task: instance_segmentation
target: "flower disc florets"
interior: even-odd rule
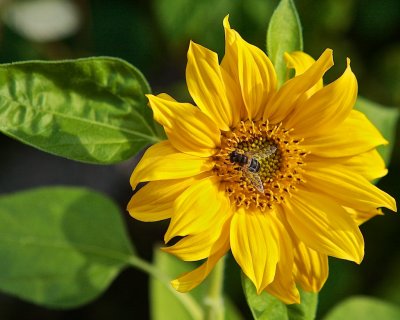
[[[304,182],[302,175],[306,151],[301,148],[299,140],[290,135],[291,130],[284,129],[281,124],[272,125],[267,122],[246,120],[248,121],[241,121],[239,125],[231,131],[222,134],[220,151],[214,156],[216,165],[214,171],[225,184],[225,190],[233,203],[238,207],[243,206],[247,208],[258,208],[263,211],[267,208],[271,209],[274,203],[281,203],[295,189],[297,184]],[[239,154],[246,156],[249,162],[254,157],[260,164],[258,172],[249,172],[248,164],[239,163],[232,161],[231,156],[235,151]],[[262,189],[258,188],[257,181],[262,182]]]

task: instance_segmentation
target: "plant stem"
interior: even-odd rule
[[[193,298],[190,294],[181,293],[176,291],[170,284],[170,280],[168,276],[148,262],[136,256],[130,256],[127,262],[132,266],[145,272],[157,279],[168,288],[173,295],[179,300],[189,313],[193,320],[204,320],[204,313],[199,305]]]
[[[215,267],[209,277],[210,278],[209,287],[208,293],[205,299],[205,303],[207,308],[206,320],[224,320],[225,316],[223,293],[224,270],[225,264],[225,259],[226,258],[222,257]]]

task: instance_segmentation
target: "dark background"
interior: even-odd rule
[[[23,34],[20,25],[9,21],[10,5],[14,6],[18,1],[0,2],[0,12],[3,17],[0,27],[0,63],[37,59],[61,59],[105,55],[123,58],[138,67],[148,79],[155,93],[168,92],[179,100],[188,98],[184,78],[186,53],[190,39],[218,52],[222,57],[224,44],[222,18],[229,13],[231,25],[248,41],[264,49],[267,24],[277,1],[259,0],[203,0],[99,1],[77,0],[69,1],[78,24],[69,33],[48,38],[39,34],[35,36]],[[400,106],[400,0],[327,0],[323,1],[297,0],[296,3],[303,26],[305,50],[316,58],[328,47],[334,50],[336,66],[327,74],[327,81],[334,79],[344,70],[346,56],[351,57],[353,69],[358,78],[360,95],[385,105]],[[134,159],[114,166],[100,166],[78,163],[46,154],[0,135],[1,155],[0,193],[4,194],[44,185],[60,185],[87,186],[110,195],[120,207],[133,242],[141,256],[150,261],[154,244],[161,242],[166,223],[141,223],[129,217],[124,208],[132,195],[128,180],[134,164]],[[350,295],[363,294],[375,296],[400,304],[400,263],[399,216],[388,212],[385,217],[377,217],[361,227],[366,241],[366,255],[361,267],[346,261],[330,259],[330,278],[320,294],[319,315],[323,315],[335,304]],[[124,271],[101,297],[86,306],[70,311],[47,310],[5,295],[0,295],[0,319],[127,319],[145,319],[149,317],[148,306],[147,276],[133,269]],[[240,288],[239,268],[229,259],[229,273],[226,282],[227,291],[239,307],[246,319],[251,317]],[[399,199],[400,156],[396,141],[395,151],[389,169],[389,175],[380,181],[379,187]],[[23,23],[32,22],[28,16]]]

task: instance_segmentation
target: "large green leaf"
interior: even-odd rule
[[[55,187],[37,189],[0,197],[0,290],[40,305],[55,308],[72,308],[88,302],[101,294],[124,267],[133,251],[125,231],[118,209],[112,201],[98,193],[80,188]]]
[[[144,94],[150,92],[149,86],[141,73],[135,67],[120,59],[101,57],[55,62],[45,62],[35,61],[0,65],[0,131],[25,143],[47,152],[75,160],[92,163],[105,164],[119,162],[129,158],[146,145],[158,141],[150,109],[146,106],[147,100]]]
[[[345,319],[360,320],[377,320],[375,319],[393,320],[400,319],[400,307],[396,305],[385,302],[378,299],[367,297],[360,296],[356,296],[347,299],[332,309],[324,319],[325,320],[341,320]]]
[[[397,123],[399,118],[399,110],[396,108],[392,108],[386,107],[361,97],[358,97],[355,108],[363,112],[369,119],[378,129],[389,143],[388,145],[378,147],[378,150],[384,159],[386,164],[388,165],[390,161],[391,155],[395,144],[396,132]]]
[[[287,76],[286,65],[283,57],[285,52],[289,52],[303,50],[303,43],[301,23],[295,6],[293,0],[281,0],[270,20],[267,32],[267,52],[275,67],[277,73],[278,81],[281,85],[286,80]]]
[[[299,289],[301,297],[301,304],[286,305],[278,299],[264,291],[259,296],[252,282],[242,273],[242,284],[247,301],[254,318],[257,320],[311,320],[315,319],[316,309],[317,309],[318,295],[315,293],[306,292],[300,289]]]
[[[151,314],[153,320],[157,320],[194,319],[193,314],[191,315],[188,309],[191,307],[191,301],[194,301],[201,309],[205,304],[205,298],[207,293],[208,283],[207,279],[205,283],[188,293],[184,294],[173,291],[155,278],[151,278]],[[182,273],[190,271],[194,269],[196,265],[192,263],[182,261],[171,255],[164,252],[157,248],[154,252],[154,264],[171,280]],[[239,320],[243,318],[232,303],[229,298],[225,297],[225,318],[231,320]],[[205,315],[201,313],[193,313],[201,318]]]

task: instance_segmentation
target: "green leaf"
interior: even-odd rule
[[[90,163],[105,164],[120,162],[129,158],[146,145],[159,141],[152,118],[151,110],[147,106],[147,100],[144,94],[149,93],[150,89],[142,74],[133,66],[122,60],[114,58],[101,57],[53,62],[35,61],[0,65],[0,131],[24,143],[53,154],[71,159]]]
[[[378,299],[367,297],[360,296],[357,296],[346,299],[338,305],[333,308],[323,320],[341,320],[345,319],[360,320],[366,320],[385,319],[389,320],[393,319],[400,319],[400,307],[396,305],[385,302]]]
[[[358,110],[364,113],[368,118],[378,129],[389,143],[388,145],[378,147],[379,152],[385,161],[386,165],[388,165],[392,154],[395,143],[397,122],[399,118],[399,110],[395,108],[386,107],[361,97],[358,97],[355,107]]]
[[[259,296],[252,282],[242,273],[242,284],[246,299],[255,320],[311,320],[315,318],[318,300],[318,294],[303,291],[299,287],[299,291],[301,296],[301,304],[286,305],[278,299],[264,291]]]
[[[133,252],[118,209],[113,202],[101,194],[81,188],[57,187],[37,189],[0,197],[0,255],[1,259],[0,290],[4,292],[43,306],[54,308],[73,308],[88,302],[100,295],[127,264],[126,262]]]
[[[300,287],[299,290],[301,297],[301,303],[299,304],[286,305],[288,312],[288,319],[298,320],[302,319],[306,320],[310,320],[315,319],[318,303],[318,294],[316,293],[303,291]]]
[[[301,23],[295,6],[293,0],[281,0],[274,12],[269,23],[267,34],[267,51],[269,56],[275,67],[277,73],[278,83],[281,84],[286,80],[287,76],[286,65],[283,57],[285,52],[302,51],[303,49],[303,43]]]
[[[190,313],[183,305],[170,291],[165,285],[152,276],[150,285],[151,319],[156,320],[190,319]],[[186,265],[173,256],[163,252],[158,248],[154,250],[154,265],[160,269],[172,280],[176,275],[190,270],[190,263]],[[191,296],[191,293],[187,294]]]
[[[172,291],[155,278],[151,278],[151,282],[150,286],[151,292],[151,315],[153,320],[165,320],[186,319],[190,319],[194,318],[189,314],[190,303],[185,306],[179,297],[189,297],[195,301],[200,306],[204,306],[208,285],[208,280],[195,289],[188,293],[183,294]],[[170,280],[185,272],[195,269],[197,265],[193,263],[183,261],[171,255],[164,252],[157,248],[154,252],[154,264],[168,276]],[[232,303],[229,298],[225,297],[225,318],[231,320],[238,320],[243,319],[236,307]],[[203,318],[204,315],[198,314],[199,318]]]
[[[182,43],[186,43],[190,39],[194,39],[206,47],[213,48],[223,49],[223,42],[221,42],[223,35],[222,19],[229,13],[235,16],[235,13],[240,12],[241,1],[221,0],[217,1],[211,0],[194,1],[192,0],[174,0],[173,4],[168,0],[154,0],[154,6],[156,17],[169,47],[182,48]],[[213,33],[208,31],[213,29]],[[190,13],[190,19],[187,18]]]

